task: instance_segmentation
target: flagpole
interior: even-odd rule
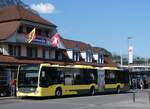
[[[121,63],[121,68],[123,64],[122,53],[120,57],[121,61],[120,59]]]
[[[129,82],[131,86],[132,80],[131,75],[132,71],[130,63],[131,59],[130,61],[130,54],[131,50],[130,52],[131,41],[132,37],[128,37],[128,69],[130,74],[129,75]],[[133,93],[133,96],[134,96],[135,93]],[[132,50],[132,52],[133,52],[133,51]],[[135,87],[134,88],[135,90]],[[134,92],[135,92],[135,91],[134,90]],[[134,98],[135,97],[133,97],[133,98]]]
[[[129,55],[129,50],[131,42],[129,41],[133,38],[132,37],[128,37],[128,67],[130,65],[129,58],[130,58]]]

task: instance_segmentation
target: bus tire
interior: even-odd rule
[[[95,89],[93,85],[90,89],[90,94],[91,96],[95,95]]]
[[[120,88],[120,86],[117,86],[117,90],[116,91],[118,95],[121,91]]]
[[[55,92],[55,96],[57,97],[61,97],[62,95],[62,89],[61,88],[57,88]]]

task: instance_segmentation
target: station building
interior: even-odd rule
[[[22,64],[38,64],[43,63],[60,64],[64,65],[66,64],[91,65],[100,67],[109,66],[116,66],[112,61],[112,57],[110,52],[103,48],[98,47],[94,47],[84,42],[67,39],[63,38],[60,34],[59,36],[60,38],[59,43],[57,47],[53,47],[51,42],[51,38],[57,31],[57,26],[54,24],[44,19],[39,15],[31,10],[27,8],[17,5],[11,5],[1,8],[0,9],[0,94],[4,92],[6,92],[8,96],[9,94],[9,88],[10,82],[11,80],[16,78],[18,66]],[[28,43],[28,37],[29,33],[34,29],[32,28],[36,28],[36,39],[33,40],[32,43]]]

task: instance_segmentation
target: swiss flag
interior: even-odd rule
[[[60,38],[59,40],[59,36],[57,32],[54,36],[52,36],[51,40],[50,38],[52,45],[52,47],[58,46]]]

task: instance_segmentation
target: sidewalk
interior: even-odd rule
[[[115,107],[118,109],[119,108],[123,109],[121,108],[134,109],[149,109],[150,107],[150,102],[146,101],[142,99],[136,99],[136,102],[131,101],[133,100],[129,101],[121,101],[116,103],[112,103],[102,104],[104,106],[108,106],[116,108]]]
[[[150,92],[150,89],[142,89],[144,90],[136,89],[131,89],[128,91],[132,93],[133,92],[137,93],[142,92]]]
[[[0,97],[0,100],[12,99],[16,99],[16,97],[12,96],[8,97]]]

